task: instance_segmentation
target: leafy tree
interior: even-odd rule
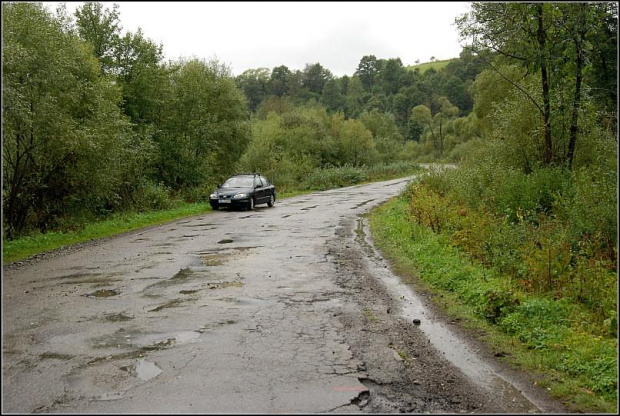
[[[451,104],[447,98],[442,97],[438,100],[440,105],[440,111],[433,115],[428,107],[420,105],[413,108],[411,117],[413,122],[425,126],[429,134],[428,136],[438,154],[439,158],[443,155],[446,138],[446,134],[445,130],[447,122],[457,116],[459,111],[458,108]]]
[[[339,165],[344,165],[349,164],[353,166],[359,166],[368,165],[374,163],[375,152],[372,134],[364,125],[361,121],[350,119],[344,121],[340,124],[338,133],[339,151]]]
[[[354,76],[350,78],[345,99],[346,110],[345,114],[349,117],[354,118],[360,115],[363,110],[365,102],[366,96],[361,80],[358,76]]]
[[[132,122],[138,126],[145,124],[151,124],[157,121],[167,98],[168,73],[162,63],[163,59],[162,45],[157,45],[151,40],[145,37],[140,27],[135,33],[128,32],[120,39],[114,52],[115,64],[118,76],[118,80],[123,92],[123,111],[131,118]]]
[[[548,166],[559,162],[571,169],[577,142],[581,102],[583,98],[584,76],[589,70],[594,57],[602,55],[598,51],[611,49],[605,46],[609,41],[602,36],[610,31],[609,21],[617,20],[617,16],[610,15],[614,10],[588,3],[472,3],[472,11],[456,20],[462,37],[472,39],[472,50],[488,61],[491,52],[505,60],[518,63],[539,77],[540,88],[532,93],[518,83],[512,83],[538,110],[542,123],[544,148],[543,163]],[[566,118],[566,113],[562,108],[564,95],[571,95],[569,123],[558,122],[555,117]],[[564,146],[557,146],[567,135],[568,140],[566,153],[556,151]],[[557,101],[561,111],[553,111]],[[618,32],[615,27],[611,32]]]
[[[399,57],[394,59],[389,59],[385,61],[380,72],[380,78],[381,86],[384,92],[389,95],[396,94],[402,86],[402,82],[406,71]]]
[[[333,112],[338,111],[343,111],[345,104],[345,100],[341,90],[341,83],[334,79],[329,79],[325,84],[321,97],[321,101],[327,108],[329,110]]]
[[[358,76],[359,80],[366,91],[370,91],[376,82],[381,68],[380,63],[374,55],[368,55],[361,58],[360,62],[354,75]]]
[[[95,55],[100,61],[102,65],[101,70],[105,73],[113,72],[116,66],[115,64],[114,55],[120,40],[120,32],[122,28],[120,24],[118,5],[114,4],[111,11],[103,6],[102,2],[87,2],[82,6],[77,8],[75,14],[77,27],[80,37],[88,42],[93,46]]]
[[[378,157],[381,162],[388,163],[396,160],[398,154],[402,149],[404,143],[404,139],[397,126],[393,115],[388,113],[382,113],[375,109],[369,112],[362,113],[359,119],[372,134],[375,147],[378,153]]]
[[[45,230],[56,227],[72,215],[92,215],[99,211],[117,205],[122,197],[118,192],[125,180],[132,180],[128,173],[148,150],[133,140],[129,123],[120,113],[121,90],[106,76],[101,76],[100,66],[88,45],[71,34],[65,32],[64,20],[57,20],[46,11],[40,3],[3,3],[3,158],[3,180],[4,222],[7,238],[15,237],[30,229]]]
[[[157,138],[159,149],[159,179],[173,189],[188,189],[207,184],[215,178],[232,172],[248,143],[247,110],[245,98],[237,88],[229,70],[215,61],[194,60],[182,60],[171,65],[172,98],[168,105],[161,133]]]
[[[262,101],[264,100],[268,93],[268,88],[270,77],[270,70],[266,68],[260,68],[256,69],[250,69],[245,71],[236,78],[237,86],[245,93],[250,111],[255,112]]]
[[[320,96],[327,81],[333,79],[332,73],[327,69],[322,66],[318,63],[312,65],[308,64],[305,68],[303,72],[303,86],[307,88],[311,92]]]
[[[272,70],[270,78],[269,86],[271,94],[279,97],[284,95],[289,92],[291,72],[288,67],[283,65],[276,67]]]

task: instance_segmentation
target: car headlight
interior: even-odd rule
[[[213,193],[210,195],[210,199],[217,199],[218,197],[219,196],[215,193]]]
[[[245,193],[240,193],[233,196],[234,199],[238,199],[247,197],[247,194]]]

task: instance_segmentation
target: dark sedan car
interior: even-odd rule
[[[265,177],[258,173],[248,173],[235,175],[226,180],[222,185],[219,185],[217,190],[210,195],[209,201],[212,208],[217,211],[220,207],[246,208],[251,211],[255,205],[266,203],[270,208],[274,205],[276,198],[276,187],[268,181]]]

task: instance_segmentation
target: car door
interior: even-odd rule
[[[255,203],[258,204],[265,203],[266,201],[265,197],[266,191],[266,189],[260,177],[259,178],[258,176],[254,178],[255,190]]]

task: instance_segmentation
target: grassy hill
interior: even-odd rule
[[[449,63],[457,59],[458,58],[452,58],[454,59],[443,60],[430,62],[407,66],[408,71],[409,70],[414,70],[417,68],[419,68],[420,73],[424,73],[427,69],[433,68],[438,71],[443,68]]]

